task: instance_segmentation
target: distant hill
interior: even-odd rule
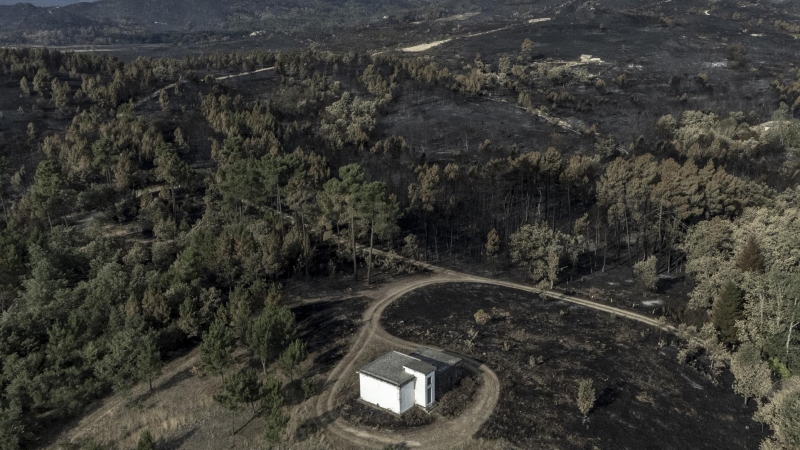
[[[104,44],[174,42],[183,39],[205,39],[207,35],[243,36],[254,32],[276,34],[317,33],[394,23],[411,23],[428,21],[466,13],[481,12],[481,20],[506,20],[516,17],[553,17],[568,14],[593,16],[604,11],[636,10],[643,7],[640,0],[338,0],[103,0],[80,2],[73,0],[30,0],[23,4],[15,0],[0,0],[0,42],[16,44],[60,45],[69,44]],[[765,22],[772,23],[776,19],[791,21],[785,13],[800,10],[800,1],[770,0],[756,5],[765,14]],[[713,0],[717,8],[734,7],[734,0]],[[683,4],[699,4],[709,0],[700,1],[682,0]],[[781,14],[775,13],[777,6],[769,5],[780,5]],[[652,12],[641,12],[643,18]]]
[[[26,3],[31,4],[35,6],[42,7],[52,7],[57,6],[59,7],[81,2],[92,2],[97,0],[29,0],[25,1],[15,0],[0,0],[0,5],[4,6],[9,5],[13,5],[22,3]]]
[[[187,32],[219,32],[239,34],[253,31],[288,32],[349,28],[381,22],[389,18],[405,21],[425,20],[470,11],[478,4],[489,0],[444,0],[436,2],[429,0],[163,0],[104,0],[77,3],[73,0],[32,0],[26,3],[20,3],[13,0],[0,0],[0,40],[9,42],[43,44],[84,43],[96,40],[122,42],[127,40],[146,39],[148,34],[163,34]],[[35,7],[44,5],[65,4],[60,7]],[[540,0],[548,3],[555,0]]]

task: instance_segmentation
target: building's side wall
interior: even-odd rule
[[[409,409],[415,405],[415,386],[417,383],[417,379],[407,383],[400,388],[400,412],[401,414]]]
[[[427,375],[407,368],[404,368],[406,372],[416,376],[415,400],[416,404],[426,407],[428,406],[426,399],[426,388],[427,386],[426,381]],[[431,404],[436,401],[436,387],[435,371],[429,375],[431,376],[432,395]]]
[[[360,372],[359,377],[361,399],[365,401],[376,405],[382,408],[388,409],[398,414],[401,414],[400,395],[400,388],[364,374]]]
[[[436,386],[437,395],[440,396],[449,391],[456,385],[457,385],[463,376],[464,370],[462,364],[457,364],[440,373],[437,373]]]

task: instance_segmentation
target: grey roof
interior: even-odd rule
[[[436,371],[436,367],[417,358],[394,351],[392,351],[380,357],[361,368],[359,372],[373,377],[397,386],[401,386],[414,379],[414,375],[405,371],[403,367],[407,367],[412,370],[426,374]]]
[[[435,371],[436,367],[433,365],[418,359],[414,359],[407,362],[404,366],[412,370],[426,375],[431,373]]]
[[[448,369],[452,366],[456,365],[462,362],[462,359],[456,356],[445,353],[444,352],[425,347],[419,347],[410,355],[436,367],[436,370],[441,372]]]

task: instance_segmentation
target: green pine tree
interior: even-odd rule
[[[736,327],[736,321],[742,319],[743,309],[743,294],[740,288],[732,282],[728,282],[723,287],[717,300],[714,304],[713,311],[713,322],[720,334],[720,337],[723,342],[733,345],[738,344],[738,331]]]
[[[282,354],[278,362],[281,368],[288,377],[293,381],[293,377],[300,364],[308,357],[308,353],[306,345],[301,339],[294,340]]]
[[[137,444],[136,450],[155,450],[156,448],[154,440],[151,434],[147,429],[140,434],[139,440]]]
[[[751,272],[762,273],[764,270],[764,259],[758,244],[754,238],[750,237],[746,243],[744,248],[737,258],[737,266],[744,272]]]
[[[201,355],[202,361],[207,371],[213,374],[217,374],[221,376],[224,383],[224,371],[233,364],[233,359],[232,353],[235,340],[231,331],[222,320],[217,319],[211,326],[209,330],[204,334],[201,346]]]
[[[162,363],[157,343],[152,333],[144,336],[140,345],[139,351],[136,362],[136,369],[139,380],[148,380],[149,389],[152,390],[152,381],[161,374]]]

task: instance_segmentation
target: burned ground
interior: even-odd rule
[[[422,288],[397,301],[384,312],[384,324],[387,331],[402,338],[460,351],[482,360],[496,372],[501,380],[501,399],[495,413],[478,434],[490,439],[503,437],[522,447],[635,449],[648,448],[675,449],[756,448],[763,436],[751,418],[751,407],[743,407],[741,398],[733,394],[725,380],[713,382],[701,374],[676,362],[678,340],[674,336],[608,315],[604,315],[562,302],[541,299],[533,295],[504,288],[471,284],[446,284]],[[578,379],[593,379],[599,396],[585,426],[576,405]],[[481,308],[493,317],[486,325],[478,325],[473,316]],[[478,333],[470,345],[470,329]]]

